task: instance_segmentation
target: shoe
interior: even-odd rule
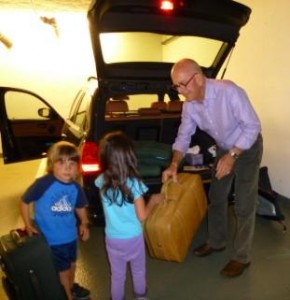
[[[88,299],[90,295],[90,291],[87,289],[83,287],[76,283],[74,283],[72,289],[71,288],[73,299],[76,300],[84,300]]]
[[[231,260],[221,271],[220,273],[222,276],[229,277],[231,278],[240,276],[247,267],[249,267],[250,263],[251,262],[246,263],[242,263],[234,260]]]
[[[214,252],[219,252],[224,250],[225,248],[226,247],[218,248],[213,248],[206,243],[193,250],[193,253],[195,256],[202,257],[209,255]]]

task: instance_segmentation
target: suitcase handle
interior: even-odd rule
[[[169,179],[165,182],[164,182],[162,186],[161,193],[164,193],[165,197],[164,198],[164,202],[162,203],[165,203],[169,201],[170,200],[168,196],[168,186],[173,183],[180,185],[182,185],[177,181],[175,181],[171,178]]]
[[[26,230],[24,229],[20,229],[20,228],[18,229],[14,229],[10,231],[10,235],[13,241],[18,245],[22,245],[24,242],[23,237],[29,236],[28,235],[28,234]]]

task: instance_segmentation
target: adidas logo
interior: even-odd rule
[[[73,210],[70,203],[67,199],[67,195],[65,195],[51,207],[51,210],[54,212],[71,212]]]

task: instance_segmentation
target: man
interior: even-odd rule
[[[206,78],[198,64],[190,59],[182,59],[174,65],[171,71],[171,76],[174,88],[185,97],[182,114],[182,119],[173,148],[172,162],[162,175],[163,183],[170,177],[176,178],[178,166],[190,145],[191,137],[196,131],[197,126],[215,139],[217,146],[217,155],[213,170],[213,174],[209,191],[208,228],[208,241],[193,251],[196,256],[202,257],[225,249],[227,238],[227,215],[228,197],[234,181],[235,211],[237,219],[237,228],[234,243],[234,251],[232,259],[221,271],[221,275],[228,277],[235,277],[241,275],[250,264],[250,255],[255,225],[256,204],[258,193],[258,178],[263,149],[263,144],[261,134],[261,124],[244,90],[229,80],[215,80]]]

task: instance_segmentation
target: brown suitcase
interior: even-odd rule
[[[199,175],[187,173],[179,173],[177,176],[177,182],[170,181],[163,184],[161,192],[165,194],[165,201],[156,206],[146,221],[144,230],[147,247],[151,257],[171,261],[182,262],[185,258],[189,247],[207,211],[207,200],[202,181]]]

